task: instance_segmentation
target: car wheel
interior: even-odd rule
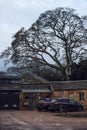
[[[55,110],[51,110],[51,112],[55,112]]]
[[[49,111],[47,107],[46,110],[47,111]]]
[[[64,112],[65,110],[64,106],[59,106],[59,110],[60,112]]]
[[[42,111],[42,109],[38,109],[38,111]]]

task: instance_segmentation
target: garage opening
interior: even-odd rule
[[[19,92],[21,91],[15,90],[1,90],[0,93],[0,109],[19,109]]]

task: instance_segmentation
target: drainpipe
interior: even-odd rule
[[[51,97],[53,97],[53,94],[54,90],[52,84],[51,86]]]

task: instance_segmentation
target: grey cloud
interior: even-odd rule
[[[61,7],[69,7],[74,8],[82,15],[86,14],[87,10],[87,1],[85,0],[0,0],[0,30],[1,28],[0,37],[0,43],[2,47],[1,48],[0,52],[7,46],[8,46],[12,39],[13,34],[14,34],[22,27],[29,28],[36,20],[39,16],[42,13],[47,10],[56,9],[54,8]]]

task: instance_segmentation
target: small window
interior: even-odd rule
[[[84,94],[85,93],[81,92],[79,94],[79,100],[84,100]]]

